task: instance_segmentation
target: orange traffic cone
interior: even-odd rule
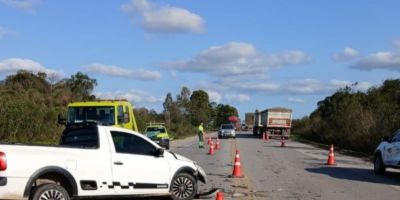
[[[207,144],[210,145],[211,143],[211,136],[208,136],[208,139]]]
[[[281,147],[286,147],[286,144],[285,139],[282,135],[281,142]]]
[[[216,200],[224,200],[223,192],[217,192]]]
[[[220,149],[220,143],[218,137],[216,140],[216,144],[215,149],[218,150]]]
[[[329,153],[327,164],[328,165],[334,165],[336,164],[335,161],[334,148],[333,143],[330,148]]]
[[[262,136],[262,139],[265,143],[266,137],[266,133],[264,132]]]
[[[232,176],[238,178],[243,177],[242,171],[241,168],[240,158],[239,154],[239,150],[236,150],[236,153],[234,163],[234,167]]]
[[[214,155],[215,151],[214,153],[214,146],[212,141],[210,142],[209,151],[209,155]]]

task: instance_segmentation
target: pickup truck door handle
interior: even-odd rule
[[[115,161],[114,164],[115,165],[123,165],[123,163],[119,161]]]

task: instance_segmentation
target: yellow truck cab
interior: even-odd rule
[[[62,119],[59,115],[59,123],[68,125],[73,124],[87,122],[95,122],[99,124],[112,126],[124,128],[132,130],[138,132],[136,121],[133,111],[133,106],[126,100],[94,100],[96,101],[91,101],[75,102],[68,104],[68,109],[66,119]]]

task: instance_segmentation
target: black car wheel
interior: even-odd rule
[[[377,154],[376,155],[374,161],[374,173],[377,174],[383,174],[385,172],[386,168],[386,166],[384,164],[380,153],[379,153]]]
[[[30,199],[31,200],[70,200],[70,198],[68,192],[61,186],[57,184],[51,183],[47,184],[45,184],[41,185],[34,189],[33,193]]]
[[[173,200],[192,200],[195,196],[197,192],[197,182],[195,178],[191,175],[186,173],[179,173],[179,174],[175,176],[172,182],[171,187],[171,196]]]

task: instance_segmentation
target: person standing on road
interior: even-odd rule
[[[204,131],[203,122],[201,122],[198,128],[199,145],[199,148],[204,148],[204,141],[203,143],[204,137]]]

